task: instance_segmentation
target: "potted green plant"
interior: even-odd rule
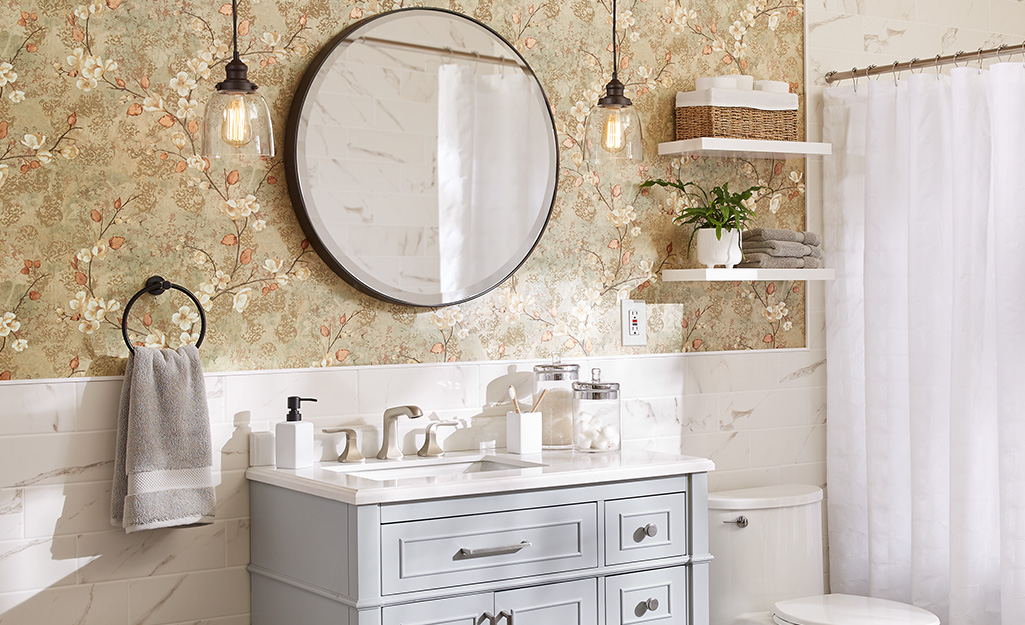
[[[720,264],[730,268],[741,261],[742,255],[740,245],[741,231],[755,221],[756,213],[748,202],[761,187],[755,185],[740,193],[729,192],[728,183],[713,187],[709,193],[696,183],[655,179],[645,181],[640,187],[658,186],[674,189],[694,201],[693,205],[684,207],[673,221],[680,226],[692,225],[693,229],[688,244],[688,252],[696,237],[698,262],[710,268]]]

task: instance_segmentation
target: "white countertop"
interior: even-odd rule
[[[496,452],[447,452],[444,457],[430,459],[408,456],[398,461],[367,459],[364,464],[343,464],[336,462],[320,462],[310,468],[294,470],[271,467],[252,467],[246,472],[247,479],[354,505],[389,503],[493,493],[542,489],[661,477],[706,472],[714,469],[713,461],[702,458],[626,449],[620,452],[591,454],[568,451],[554,451],[531,455],[507,454],[503,449]],[[482,458],[501,463],[544,465],[474,473],[441,473],[437,475],[405,477],[387,480],[362,478],[359,472],[402,467],[437,465],[476,461]]]

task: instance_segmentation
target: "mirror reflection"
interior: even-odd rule
[[[301,83],[290,119],[286,152],[293,163],[288,182],[301,223],[326,262],[357,288],[390,301],[423,306],[454,304],[480,295],[505,280],[530,254],[547,222],[555,192],[557,159],[555,127],[545,96],[534,74],[514,49],[490,29],[464,16],[437,9],[407,9],[377,16],[351,27],[323,50]]]

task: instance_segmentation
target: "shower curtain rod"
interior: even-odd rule
[[[920,59],[916,57],[906,62],[895,61],[892,65],[882,66],[871,65],[861,69],[855,68],[844,72],[830,71],[825,76],[825,80],[828,85],[843,80],[892,73],[897,73],[907,70],[923,69],[931,67],[938,68],[943,65],[956,64],[960,61],[982,61],[989,58],[1000,57],[1006,54],[1020,53],[1025,54],[1025,42],[1019,45],[1010,46],[1003,44],[996,48],[984,49],[980,48],[974,52],[959,51],[951,55],[937,55],[931,59]]]

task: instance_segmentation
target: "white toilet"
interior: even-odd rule
[[[914,606],[886,600],[838,594],[823,595],[822,489],[809,485],[785,485],[709,493],[710,551],[715,558],[710,565],[710,625],[939,625],[939,619],[930,612]]]

